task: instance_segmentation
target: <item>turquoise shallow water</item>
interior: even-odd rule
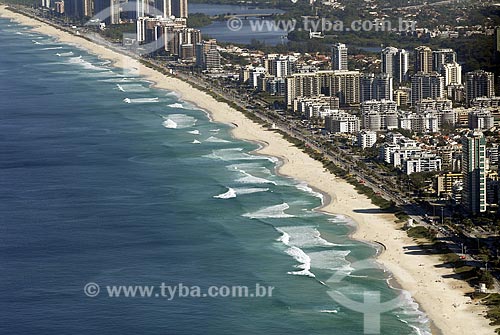
[[[353,227],[345,218],[320,214],[312,210],[321,204],[321,197],[300,182],[275,175],[276,159],[249,154],[257,145],[232,139],[227,126],[210,122],[205,112],[179,99],[174,93],[150,89],[148,83],[133,73],[110,68],[108,63],[83,51],[31,32],[21,26],[0,18],[0,139],[0,230],[0,286],[2,317],[0,332],[6,334],[363,334],[363,315],[334,300],[329,293],[340,292],[352,300],[363,301],[366,292],[379,292],[382,302],[395,298],[400,292],[387,286],[387,273],[379,269],[359,270],[361,260],[372,259],[376,251],[373,247],[347,238]],[[154,296],[147,298],[109,298],[104,290],[107,285],[140,285],[159,286],[162,282],[168,285],[198,286],[203,290],[211,286],[273,286],[273,296],[255,298],[216,298],[178,297],[172,300]],[[381,334],[415,334],[428,332],[428,321],[408,296],[402,306],[381,314]],[[87,297],[82,289],[90,281],[101,286],[101,294],[93,298]],[[342,280],[330,281],[335,274]]]

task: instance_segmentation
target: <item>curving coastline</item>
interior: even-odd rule
[[[4,6],[0,6],[0,16],[11,18],[23,24],[35,27],[35,31],[56,37],[62,42],[74,45],[110,61],[119,67],[136,69],[142,76],[155,83],[156,88],[177,91],[184,100],[188,101],[209,112],[214,121],[233,125],[232,134],[239,139],[258,142],[262,145],[256,152],[269,156],[280,157],[281,163],[276,167],[279,173],[308,183],[308,185],[325,194],[323,206],[319,210],[329,214],[339,214],[350,218],[357,223],[357,229],[353,234],[353,238],[370,242],[376,242],[385,246],[385,251],[379,255],[378,259],[394,276],[400,286],[414,297],[442,334],[494,334],[493,328],[488,325],[489,321],[482,316],[484,308],[466,303],[470,300],[463,295],[471,290],[464,282],[455,279],[442,277],[453,273],[451,269],[436,267],[440,262],[438,256],[409,254],[403,247],[416,245],[395,222],[396,218],[391,214],[383,213],[364,196],[357,193],[353,186],[334,176],[324,169],[321,163],[316,161],[284,139],[277,133],[263,128],[226,104],[217,101],[208,95],[175,78],[165,76],[158,72],[143,65],[138,61],[81,38],[77,37],[35,20],[6,10]]]

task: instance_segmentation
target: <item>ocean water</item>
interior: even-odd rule
[[[339,292],[352,301],[362,302],[367,292],[378,292],[381,301],[392,300],[402,292],[388,286],[389,275],[372,262],[376,248],[347,238],[354,226],[344,217],[323,215],[313,210],[321,204],[321,196],[299,181],[279,176],[275,173],[276,159],[250,154],[258,146],[231,138],[228,126],[211,122],[205,111],[180,100],[175,93],[150,89],[150,84],[136,74],[109,67],[109,63],[72,46],[62,44],[5,19],[0,19],[0,190],[0,286],[0,334],[364,334],[364,314],[330,297],[330,292]],[[158,285],[207,288],[214,286],[274,287],[272,296],[260,297],[125,297],[108,297],[106,285]],[[426,334],[430,323],[406,293],[402,305],[381,314],[381,334]],[[90,281],[101,285],[100,295],[87,297],[83,288]],[[363,265],[362,260],[369,260],[370,266]]]

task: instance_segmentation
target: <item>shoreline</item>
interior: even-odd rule
[[[277,157],[281,163],[276,164],[276,172],[287,177],[306,182],[308,186],[323,194],[323,204],[315,210],[331,215],[341,215],[354,222],[357,226],[349,237],[369,244],[381,244],[386,249],[376,254],[376,260],[391,273],[390,282],[397,281],[393,288],[407,291],[430,320],[433,334],[453,335],[462,334],[495,334],[493,327],[489,326],[489,321],[482,315],[486,308],[467,303],[471,300],[463,295],[473,291],[465,282],[452,278],[442,278],[452,274],[454,270],[436,266],[442,264],[437,255],[414,254],[402,248],[408,246],[415,246],[414,241],[405,234],[395,222],[395,215],[381,212],[366,196],[357,193],[352,185],[326,171],[320,162],[316,161],[272,130],[265,129],[230,107],[226,103],[217,101],[207,94],[176,78],[166,76],[142,64],[136,60],[94,43],[23,15],[6,10],[4,5],[0,5],[0,16],[12,19],[24,25],[33,27],[33,31],[54,37],[60,41],[85,50],[90,53],[111,61],[114,66],[120,68],[135,68],[142,77],[152,82],[155,89],[174,91],[179,94],[182,100],[192,103],[209,114],[211,119],[216,122],[232,125],[231,134],[237,139],[258,143],[259,148],[251,152],[262,155]]]

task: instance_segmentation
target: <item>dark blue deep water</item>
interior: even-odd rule
[[[275,159],[250,155],[255,145],[231,138],[228,127],[210,122],[205,112],[182,101],[172,92],[154,90],[136,74],[111,68],[107,63],[83,51],[37,34],[4,18],[0,21],[0,334],[363,334],[363,315],[336,302],[328,293],[333,290],[361,302],[365,291],[379,291],[383,300],[393,299],[399,292],[389,287],[386,274],[378,269],[356,271],[357,261],[375,256],[374,247],[348,239],[353,227],[345,218],[319,214],[312,210],[321,204],[321,198],[300,182],[275,175]],[[275,287],[271,297],[177,297],[171,300],[154,294],[149,297],[108,297],[106,285],[145,285],[158,287],[162,283],[169,285],[198,286],[203,291],[212,286],[249,286],[251,293],[256,284]],[[428,322],[409,297],[403,307],[384,313],[381,320],[381,334],[417,334],[428,330]],[[97,283],[102,289],[97,297],[86,297],[83,287],[89,282]],[[328,278],[339,272],[343,280],[331,283]]]

